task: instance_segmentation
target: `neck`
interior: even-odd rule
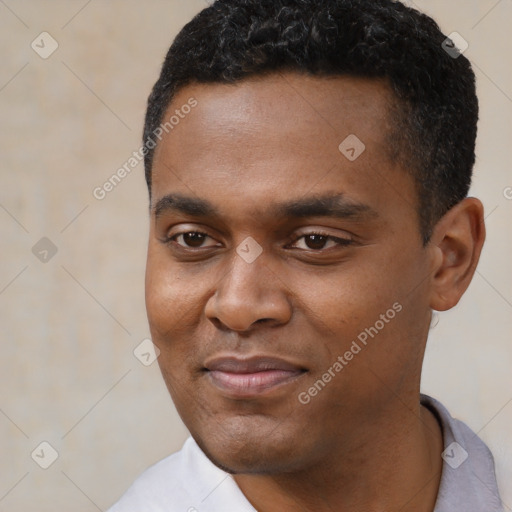
[[[235,475],[234,479],[246,497],[259,512],[326,511],[354,512],[364,510],[371,512],[380,512],[392,510],[414,510],[418,512],[433,512],[439,486],[442,464],[441,454],[443,449],[441,428],[433,414],[418,402],[411,407],[402,407],[399,415],[387,416],[385,422],[377,422],[358,433],[358,440],[351,447],[335,448],[320,463],[303,471],[279,475],[267,474],[262,475],[246,474]]]

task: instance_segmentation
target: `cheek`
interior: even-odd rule
[[[187,331],[190,327],[193,317],[197,315],[197,311],[201,306],[203,292],[201,280],[194,279],[184,274],[176,265],[172,265],[163,249],[149,247],[147,261],[145,287],[146,309],[151,330],[162,336],[170,333],[174,335],[176,330],[182,330]]]
[[[339,268],[336,272],[322,274],[314,273],[295,274],[290,288],[295,290],[298,306],[303,309],[304,314],[330,334],[330,339],[339,335],[343,337],[352,336],[356,330],[370,321],[374,322],[380,313],[384,313],[393,303],[396,299],[396,294],[381,274],[368,265],[364,265],[359,262]]]
[[[422,347],[421,337],[423,333],[421,309],[414,298],[411,304],[410,283],[402,281],[409,271],[412,277],[418,270],[407,268],[404,262],[389,263],[377,262],[372,250],[355,263],[349,263],[335,273],[315,274],[311,273],[295,274],[293,288],[297,293],[298,306],[306,317],[306,323],[312,327],[311,341],[315,346],[322,345],[325,350],[314,366],[316,379],[334,364],[338,356],[346,356],[347,368],[332,387],[334,389],[350,376],[350,380],[378,384],[375,374],[385,375],[392,381],[399,368],[403,368],[416,361]],[[419,319],[420,326],[414,326],[414,321]]]

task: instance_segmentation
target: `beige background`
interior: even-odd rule
[[[179,448],[187,435],[163,384],[156,364],[145,368],[132,352],[149,334],[142,297],[147,233],[147,199],[141,163],[102,201],[93,198],[92,190],[101,185],[139,148],[146,99],[171,40],[182,25],[207,4],[204,0],[88,1],[0,0],[0,135],[1,153],[0,220],[1,226],[0,309],[2,344],[0,375],[0,511],[79,512],[106,510],[144,468]],[[441,315],[428,344],[422,390],[442,400],[454,415],[464,420],[486,441],[494,453],[506,510],[512,510],[512,346],[511,200],[506,199],[506,187],[512,187],[512,95],[511,50],[512,3],[507,0],[418,1],[414,3],[437,19],[446,34],[457,30],[470,44],[466,54],[475,65],[481,102],[481,118],[475,181],[472,192],[483,200],[487,213],[488,239],[476,277],[462,302],[452,311]],[[60,455],[53,465],[44,471],[31,458],[31,452],[43,441],[49,442]],[[31,47],[31,42],[45,30],[60,44],[50,58],[42,59]],[[45,263],[36,258],[31,249],[43,236],[49,238],[59,251]]]

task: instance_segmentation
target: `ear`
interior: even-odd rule
[[[444,311],[452,308],[457,304],[472,280],[480,255],[485,238],[485,229],[482,202],[475,198],[466,198],[449,210],[439,221],[434,228],[429,245],[433,253],[430,306],[433,310]]]

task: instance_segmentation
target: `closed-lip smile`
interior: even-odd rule
[[[204,368],[213,385],[231,397],[247,398],[267,393],[273,389],[292,382],[306,372],[305,368],[282,359],[269,356],[253,356],[249,358],[242,358],[234,356],[225,356],[211,359],[207,361]]]

